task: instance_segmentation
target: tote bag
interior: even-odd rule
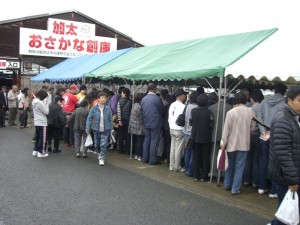
[[[228,167],[228,160],[227,153],[225,149],[221,150],[223,149],[219,149],[218,155],[217,158],[217,169],[221,171],[226,171]]]
[[[290,190],[288,190],[275,215],[278,220],[288,225],[297,225],[299,221],[299,209],[298,196],[297,192],[293,192]]]

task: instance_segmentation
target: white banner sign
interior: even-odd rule
[[[11,61],[7,60],[0,60],[0,69],[20,69],[20,62]]]
[[[20,28],[20,50],[19,54],[24,55],[46,56],[59,57],[64,57],[66,58],[82,56],[98,53],[113,51],[117,50],[117,39],[113,38],[101,37],[97,36],[89,37],[81,37],[69,35],[62,35],[54,34],[46,30],[31,29],[25,28]]]
[[[95,24],[84,23],[80,22],[64,20],[49,18],[48,21],[48,31],[54,34],[63,35],[67,35],[81,37],[94,37],[95,35]]]

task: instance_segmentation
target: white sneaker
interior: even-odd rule
[[[104,166],[104,160],[99,160],[99,164],[100,166]]]
[[[43,154],[39,152],[38,151],[37,157],[41,158],[46,157],[48,157],[48,154],[47,153]]]
[[[37,156],[38,155],[38,151],[33,151],[32,156]]]
[[[138,160],[138,156],[136,154],[134,159],[137,160]]]
[[[269,194],[269,198],[273,199],[277,199],[278,197],[278,195],[276,194]]]
[[[142,158],[140,157],[139,156],[137,160],[139,161],[142,161]]]
[[[258,189],[258,194],[262,195],[266,192],[265,191],[264,189]]]

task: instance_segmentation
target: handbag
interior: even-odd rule
[[[184,127],[185,125],[185,114],[187,106],[187,104],[184,109],[183,113],[178,116],[175,122],[178,126]]]
[[[86,139],[86,141],[84,145],[86,147],[92,146],[93,145],[93,141],[91,135],[89,134]]]
[[[299,211],[298,196],[297,192],[293,192],[290,190],[288,190],[276,213],[275,216],[277,219],[278,220],[285,224],[292,225],[297,225],[299,222]]]
[[[217,169],[221,171],[226,171],[228,167],[228,160],[227,153],[225,149],[219,149],[218,155],[217,158]]]

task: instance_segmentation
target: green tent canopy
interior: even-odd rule
[[[132,50],[101,67],[86,74],[85,77],[90,78],[97,78],[104,80],[118,79],[136,81],[156,81],[193,80],[206,77],[224,76],[225,68],[238,60],[270,36],[279,29],[275,28],[273,29],[213,37],[205,38],[187,41],[178,42],[138,48]]]

